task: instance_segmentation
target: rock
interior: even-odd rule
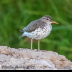
[[[42,51],[37,51],[36,49],[34,50],[20,48],[18,49],[12,48],[5,46],[0,46],[0,70],[11,70],[9,69],[16,70],[64,70],[62,69],[67,70],[72,70],[72,62],[65,57],[66,56],[60,55],[58,53],[51,51],[44,51],[46,50]]]

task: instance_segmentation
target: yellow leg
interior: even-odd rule
[[[33,39],[31,39],[31,49],[32,51],[32,47]]]
[[[40,40],[38,40],[38,52],[40,49]]]

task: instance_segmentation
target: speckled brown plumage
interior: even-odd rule
[[[31,32],[40,27],[41,28],[43,29],[46,23],[47,25],[47,22],[42,21],[42,18],[46,18],[45,17],[50,19],[51,21],[52,19],[52,17],[48,15],[46,15],[41,18],[31,22],[28,26],[23,29],[23,31],[30,32]]]
[[[31,50],[32,48],[32,39],[34,39],[38,40],[38,50],[39,48],[39,40],[44,38],[48,36],[50,33],[52,29],[52,27],[51,23],[58,23],[54,21],[52,21],[52,17],[48,15],[46,15],[41,18],[31,22],[29,25],[22,30],[21,31],[25,32],[19,37],[23,37],[26,36],[30,38],[31,38]]]

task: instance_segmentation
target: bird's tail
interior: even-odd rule
[[[21,38],[23,36],[21,35],[19,38]]]
[[[21,32],[25,32],[23,30],[19,30]]]
[[[23,34],[18,38],[24,37],[24,34]],[[23,30],[19,30],[21,32],[25,32]]]
[[[24,37],[25,36],[24,32],[19,38]]]

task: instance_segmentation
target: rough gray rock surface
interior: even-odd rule
[[[66,56],[60,55],[58,53],[50,51],[37,51],[36,49],[34,50],[20,48],[18,49],[12,48],[5,46],[0,46],[0,70],[11,70],[9,69],[14,70],[71,70],[72,68],[72,62],[65,57]]]

